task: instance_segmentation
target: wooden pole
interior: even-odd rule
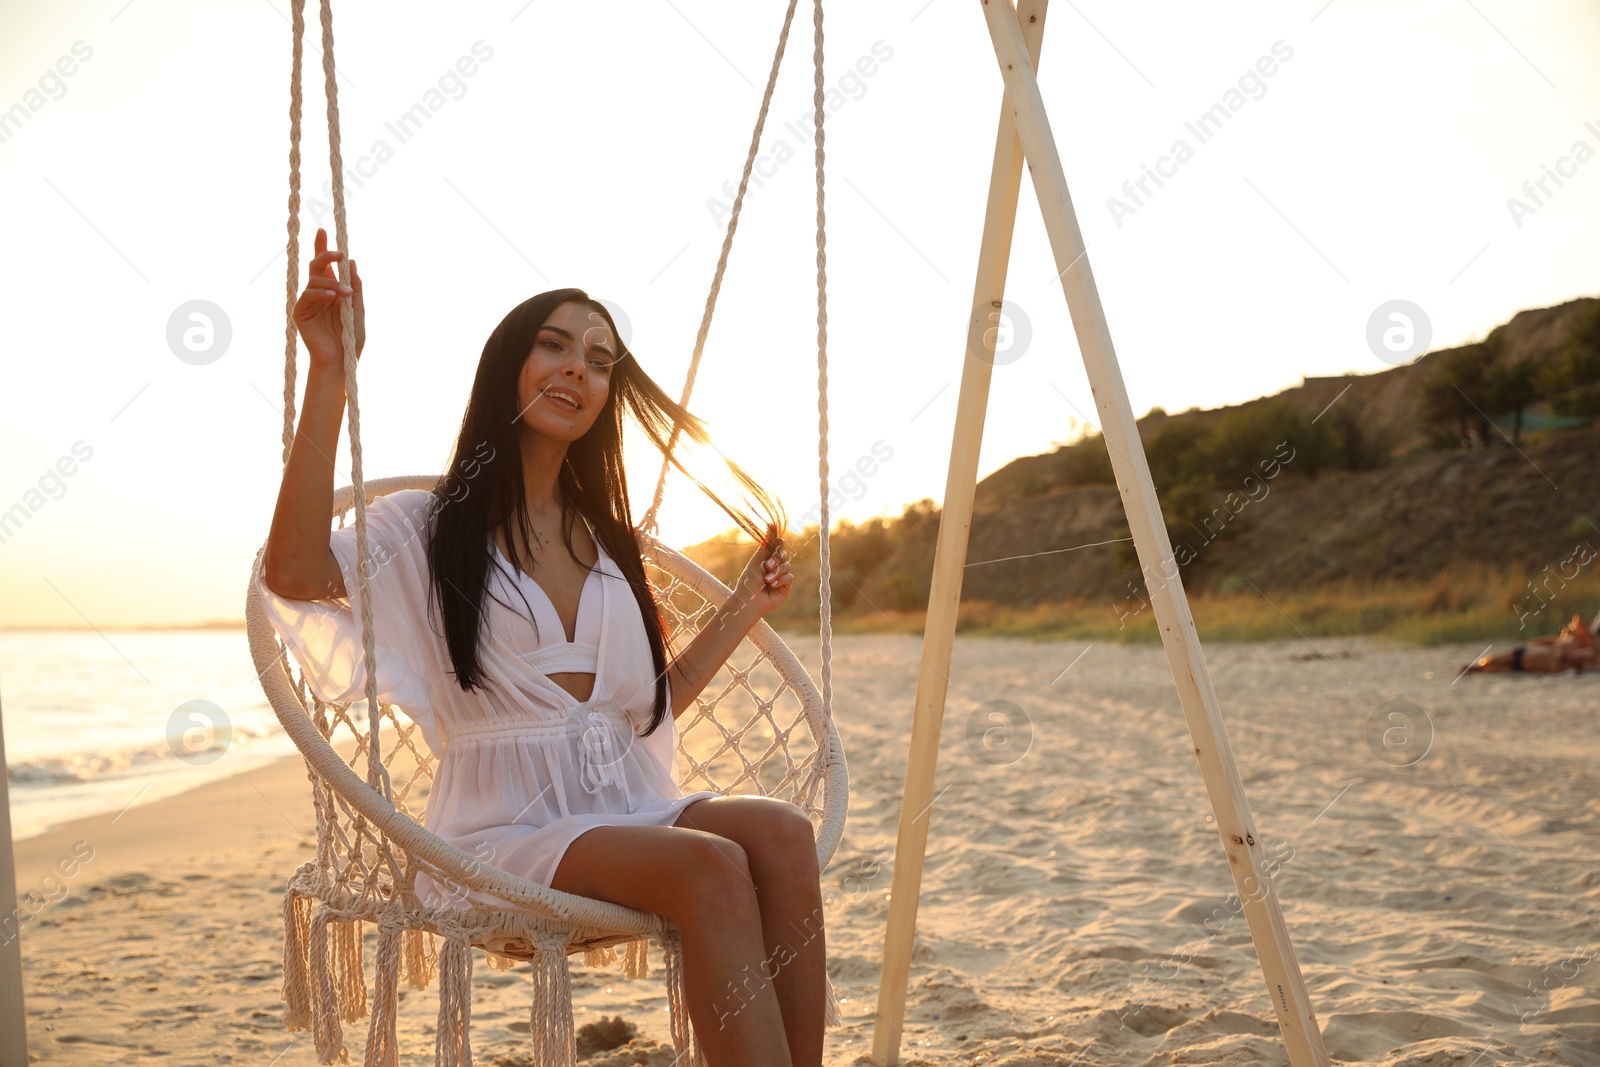
[[[967,337],[960,390],[925,624],[905,782],[903,792],[878,995],[871,1060],[880,1067],[897,1065],[924,856],[931,813],[942,718],[977,479],[977,468],[1020,184],[1025,157],[1016,135],[1010,108],[1002,102]],[[1022,0],[1023,37],[1036,60],[1042,41],[1046,0]]]
[[[980,0],[1055,258],[1140,563],[1223,846],[1293,1067],[1319,1067],[1330,1063],[1271,880],[1264,868],[1264,848],[1248,805],[1175,559],[1065,180],[1063,167],[1047,120],[1022,22],[1009,0]]]
[[[15,862],[12,841],[2,718],[0,720],[0,845],[4,845],[0,852],[0,1067],[25,1067],[28,1063],[22,978],[20,936],[21,920],[17,907]]]

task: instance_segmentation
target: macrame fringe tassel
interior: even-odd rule
[[[412,928],[404,932],[404,957],[407,982],[416,990],[426,989],[437,972],[437,956],[433,936],[426,929]]]
[[[614,946],[608,946],[586,949],[584,956],[584,964],[589,967],[602,967],[615,962],[617,955]]]
[[[285,894],[282,907],[285,927],[282,994],[285,1004],[284,1025],[287,1030],[302,1031],[310,1028],[312,1008],[308,958],[309,945],[308,941],[314,902],[290,888]]]
[[[400,959],[400,939],[403,931],[398,925],[385,921],[379,924],[372,1008],[365,1055],[365,1067],[398,1067],[397,1020],[398,978]]]
[[[692,1067],[707,1067],[700,1051],[688,1011],[688,999],[682,964],[682,940],[677,934],[664,934],[662,946],[669,1000],[669,1029],[676,1056],[674,1063]]]
[[[471,982],[473,961],[470,941],[466,938],[447,937],[439,960],[439,1004],[436,1034],[435,1067],[471,1067],[472,1060],[470,1040]]]
[[[328,926],[334,915],[325,905],[317,908],[311,922],[308,936],[309,982],[311,993],[311,1030],[319,1064],[329,1064],[337,1056],[343,1060],[349,1058],[344,1046],[330,959]]]
[[[335,985],[338,991],[340,1015],[344,1021],[356,1021],[367,1015],[367,992],[364,973],[362,927],[361,919],[336,922],[333,932],[333,961],[336,972]]]
[[[565,941],[552,939],[541,944],[539,954],[533,961],[533,985],[530,1009],[531,1067],[576,1067],[576,1046],[573,1026],[570,970]]]
[[[626,943],[623,967],[624,976],[629,979],[635,979],[647,977],[649,972],[649,938],[640,938]]]
[[[842,1022],[839,1005],[831,978],[825,974],[825,1028],[840,1026]]]
[[[502,955],[486,949],[485,952],[487,964],[491,970],[502,971],[508,971],[514,969],[518,961],[514,958]]]

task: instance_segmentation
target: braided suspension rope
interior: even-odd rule
[[[747,156],[701,321],[680,401],[680,406],[688,406],[732,247],[749,181],[758,152],[760,142],[798,0],[790,0],[748,149]],[[678,439],[680,427],[675,424],[671,433],[652,501],[639,526],[653,534],[657,529],[657,513],[662,502],[671,457]]]
[[[819,562],[821,669],[821,691],[824,714],[832,718],[831,646],[831,574],[828,443],[829,438],[827,342],[824,132],[823,15],[822,0],[814,0],[814,96],[816,208],[818,391],[818,468],[820,501],[819,526]]]
[[[290,127],[290,187],[288,200],[286,306],[285,318],[284,403],[285,414],[282,435],[282,462],[287,468],[295,431],[294,410],[297,352],[297,334],[293,318],[294,307],[297,302],[301,187],[300,161],[301,117],[303,103],[301,83],[302,79],[304,18],[303,0],[294,0],[292,7],[293,29],[293,52],[291,82]]]
[[[819,567],[822,701],[825,714],[832,715],[831,650],[831,570],[828,445],[829,438],[827,345],[825,188],[823,34],[822,0],[814,0],[814,148],[816,195],[818,394],[818,470],[821,505],[819,525]],[[756,122],[680,399],[680,405],[688,407],[737,227],[798,0],[790,0]],[[650,505],[639,527],[654,533],[672,456],[679,436],[679,427],[674,425]]]
[[[381,757],[379,705],[377,695],[374,619],[370,593],[370,575],[357,376],[357,349],[354,305],[352,299],[339,301],[344,372],[349,428],[363,647],[370,742],[367,746],[367,782],[388,800],[393,801],[393,785]],[[297,351],[293,312],[298,290],[300,175],[303,97],[300,84],[303,66],[304,0],[292,0],[293,50],[290,125],[291,129],[285,373],[284,462],[286,466],[294,435],[294,399]],[[335,223],[335,247],[346,253],[338,263],[339,280],[351,285],[343,176],[340,121],[334,51],[331,0],[320,0],[323,63]]]

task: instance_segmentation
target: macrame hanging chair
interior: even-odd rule
[[[370,1067],[393,1067],[398,1062],[397,999],[400,971],[416,990],[439,978],[435,1063],[440,1067],[462,1067],[472,1062],[469,1027],[474,946],[485,950],[490,967],[507,970],[523,959],[532,963],[531,1062],[542,1067],[576,1063],[568,955],[579,951],[591,967],[619,962],[627,979],[648,975],[650,941],[661,948],[668,988],[670,1034],[679,1063],[705,1067],[687,1011],[680,932],[664,916],[554,890],[485,863],[424,829],[425,804],[437,764],[415,725],[377,697],[365,508],[381,494],[435,486],[438,475],[363,479],[353,306],[340,302],[353,483],[335,492],[332,521],[355,523],[367,684],[364,705],[320,702],[299,676],[266,613],[255,579],[267,546],[257,552],[246,604],[247,635],[258,676],[280,722],[306,760],[317,826],[315,854],[290,877],[283,902],[285,1027],[312,1032],[319,1063],[351,1062],[342,1025],[369,1016],[362,924],[376,928],[376,956],[364,1062]],[[822,0],[815,0],[814,90],[817,209],[821,692],[791,650],[764,621],[758,622],[703,695],[678,720],[681,788],[773,796],[792,802],[814,820],[818,868],[826,870],[842,834],[848,797],[847,765],[832,714],[823,136]],[[732,593],[726,585],[654,536],[667,472],[666,461],[650,507],[638,530],[649,577],[673,641],[692,639],[702,621]],[[291,314],[298,294],[302,56],[305,0],[293,0],[293,53],[283,451],[286,465],[294,435],[296,336]],[[682,394],[688,404],[797,3],[790,0]],[[322,46],[337,247],[348,251],[330,0],[321,0]],[[458,891],[482,891],[516,906],[429,907],[414,890],[419,870]],[[839,1025],[838,1007],[830,981],[826,989],[826,1023]]]

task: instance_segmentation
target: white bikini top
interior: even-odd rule
[[[529,575],[513,567],[497,544],[493,544],[493,551],[507,570],[516,576],[524,589],[531,587],[534,593],[530,600],[535,616],[540,643],[534,650],[518,653],[519,657],[543,674],[567,672],[597,673],[602,603],[600,563],[607,558],[596,537],[599,559],[586,578],[581,591],[573,641],[565,641],[565,627],[552,601],[542,587]]]

